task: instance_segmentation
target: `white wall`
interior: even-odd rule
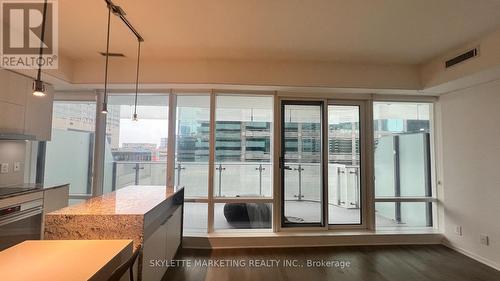
[[[8,173],[0,173],[0,187],[5,186],[20,184],[24,183],[25,171],[25,165],[26,141],[0,141],[0,163],[8,163]],[[14,163],[19,161],[21,170],[14,172]]]
[[[496,81],[443,95],[440,99],[442,122],[442,144],[444,203],[444,232],[449,244],[469,255],[500,270],[500,82]],[[490,246],[480,245],[480,234],[488,234],[490,241]],[[455,226],[462,226],[462,236],[455,234]]]
[[[196,60],[192,61],[150,60],[143,60],[141,64],[140,82],[144,84],[213,84],[306,87],[380,89],[421,90],[420,78],[417,65],[383,65],[344,63],[327,62],[252,60]],[[74,64],[70,83],[79,84],[102,84],[104,72],[102,60],[82,60]],[[132,84],[135,80],[135,59],[121,59],[112,62],[108,76],[110,84]]]

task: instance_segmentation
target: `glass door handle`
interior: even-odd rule
[[[284,157],[282,156],[280,157],[279,158],[279,165],[280,169],[288,170],[292,170],[292,168],[290,166],[284,165]]]

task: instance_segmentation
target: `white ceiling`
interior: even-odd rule
[[[392,64],[419,64],[450,49],[477,38],[497,28],[500,24],[500,1],[494,0],[286,0],[115,0],[127,13],[130,20],[144,36],[143,55],[150,59],[177,59],[181,60],[200,59],[296,60],[327,61]],[[104,51],[107,10],[103,0],[59,0],[59,13],[60,51],[72,59],[99,59],[98,51]],[[127,57],[135,58],[136,44],[133,37],[117,18],[112,17],[111,52],[123,52]]]

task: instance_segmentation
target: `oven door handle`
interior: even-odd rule
[[[0,226],[4,226],[4,225],[18,221],[29,217],[38,215],[42,213],[43,208],[44,207],[41,206],[33,208],[17,213],[16,213],[11,216],[5,217],[7,218],[0,219]]]

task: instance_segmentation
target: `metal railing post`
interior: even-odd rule
[[[298,200],[298,201],[302,201],[302,199],[304,196],[302,194],[302,171],[305,169],[303,169],[301,164],[298,164],[298,168],[294,168],[294,170],[298,171],[298,186],[299,190],[298,191],[298,195],[293,196],[299,199]]]
[[[262,172],[266,169],[264,168],[263,168],[262,164],[259,164],[259,167],[254,169],[259,171],[259,195],[262,196]]]
[[[135,171],[135,185],[139,185],[139,170],[144,169],[144,167],[140,167],[140,163],[135,163],[135,167],[133,168]]]
[[[181,170],[185,170],[186,168],[181,166],[183,165],[181,163],[180,161],[174,169],[177,170],[177,178],[176,176],[177,181],[177,185],[181,186]]]
[[[354,197],[356,201],[354,203],[350,202],[349,204],[352,206],[355,206],[355,208],[359,208],[359,185],[358,172],[358,168],[356,167],[350,167],[349,175],[350,174],[354,174],[355,176],[354,193],[355,193]],[[354,169],[354,171],[350,170],[353,169]]]
[[[221,197],[221,185],[222,171],[226,169],[226,168],[223,167],[222,164],[219,164],[217,168],[215,169],[219,171],[218,189],[218,196]]]
[[[117,174],[117,162],[114,161],[113,163],[112,170],[112,191],[115,191],[116,190]]]
[[[344,182],[347,184],[346,167],[342,167],[342,169],[339,169],[339,176],[340,182],[339,189],[339,206],[344,205],[342,206],[346,207],[347,191],[348,187],[346,185],[345,187],[345,191],[343,194],[342,189],[343,186],[342,186]],[[344,175],[345,182],[341,178],[341,175]]]

